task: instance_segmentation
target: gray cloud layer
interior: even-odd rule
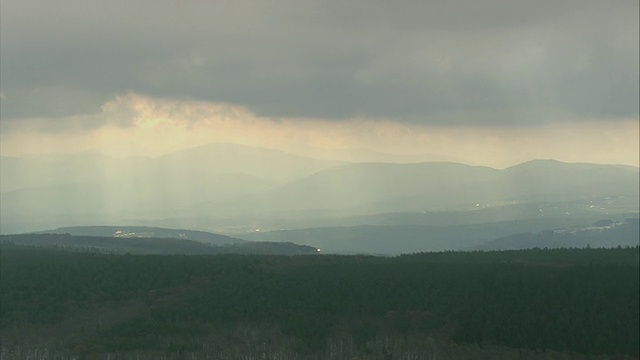
[[[505,124],[638,116],[638,1],[439,1],[287,1],[212,1],[196,0],[78,1],[2,0],[0,61],[3,121],[21,117],[70,115],[94,112],[116,94],[135,92],[159,97],[182,98],[241,104],[262,116],[281,117],[347,118],[352,117],[390,118],[428,124]]]

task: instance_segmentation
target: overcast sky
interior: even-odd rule
[[[507,0],[461,1],[324,1],[132,0],[88,1],[0,0],[0,84],[2,152],[11,155],[27,153],[29,145],[45,152],[87,148],[108,136],[136,139],[151,155],[210,141],[226,141],[285,148],[304,144],[321,147],[362,147],[406,153],[448,152],[458,157],[476,151],[465,160],[475,163],[500,158],[493,166],[540,156],[569,160],[638,164],[639,72],[639,1],[529,1]]]

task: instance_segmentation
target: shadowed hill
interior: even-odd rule
[[[75,251],[121,254],[160,254],[203,255],[226,254],[285,255],[317,254],[317,249],[311,246],[299,245],[291,243],[255,242],[243,242],[214,245],[191,240],[183,239],[144,237],[109,237],[61,234],[23,234],[21,235],[0,235],[0,243],[35,246],[40,247],[52,247]]]
[[[532,232],[515,234],[499,238],[476,247],[475,249],[482,250],[515,250],[535,248],[584,248],[588,247],[599,248],[606,248],[620,246],[638,246],[640,243],[640,219],[635,218],[622,221],[601,220],[589,226],[577,228],[562,228],[534,233]]]
[[[68,234],[76,236],[90,236],[107,237],[130,238],[169,238],[190,240],[208,244],[219,245],[235,244],[247,242],[245,240],[208,232],[190,230],[140,226],[79,226],[77,227],[63,227],[52,230],[48,230],[37,232],[39,234]]]

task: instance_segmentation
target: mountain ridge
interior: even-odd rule
[[[65,167],[47,167],[31,173],[28,166],[21,172],[3,168],[0,199],[0,224],[3,234],[59,227],[63,224],[73,225],[110,224],[157,224],[160,219],[205,219],[229,219],[228,223],[237,223],[243,219],[245,227],[257,226],[264,220],[291,217],[305,217],[310,226],[317,214],[338,214],[343,217],[350,217],[399,212],[468,211],[518,204],[570,203],[580,201],[589,211],[607,213],[637,212],[639,173],[638,168],[618,165],[583,164],[565,163],[553,160],[535,160],[502,170],[489,167],[448,162],[396,163],[342,163],[320,162],[310,167],[296,168],[296,164],[308,158],[295,157],[297,163],[275,162],[250,155],[247,163],[235,163],[233,157],[219,161],[228,162],[230,167],[219,167],[214,163],[198,162],[182,164],[178,161],[139,167],[134,160],[122,168],[100,168],[99,164],[82,163],[89,167],[86,174],[79,170],[68,175]],[[249,172],[277,171],[281,166],[299,174],[290,180],[263,180]],[[261,152],[260,148],[250,148],[239,145],[210,145],[197,151],[229,147],[246,152]],[[22,187],[43,181],[44,186],[6,191],[6,180]],[[57,176],[70,176],[73,183],[54,183],[65,179]],[[250,163],[257,164],[258,169],[251,169]],[[212,229],[208,226],[196,226],[202,229]],[[540,214],[547,210],[540,206]]]

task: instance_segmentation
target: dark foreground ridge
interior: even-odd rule
[[[237,255],[194,256],[176,255],[111,255],[7,244],[1,244],[1,359],[43,358],[140,359],[176,358],[241,359],[475,359],[630,359],[638,357],[639,247],[610,249],[568,249],[455,253],[426,253],[387,258],[360,256],[271,256]]]

